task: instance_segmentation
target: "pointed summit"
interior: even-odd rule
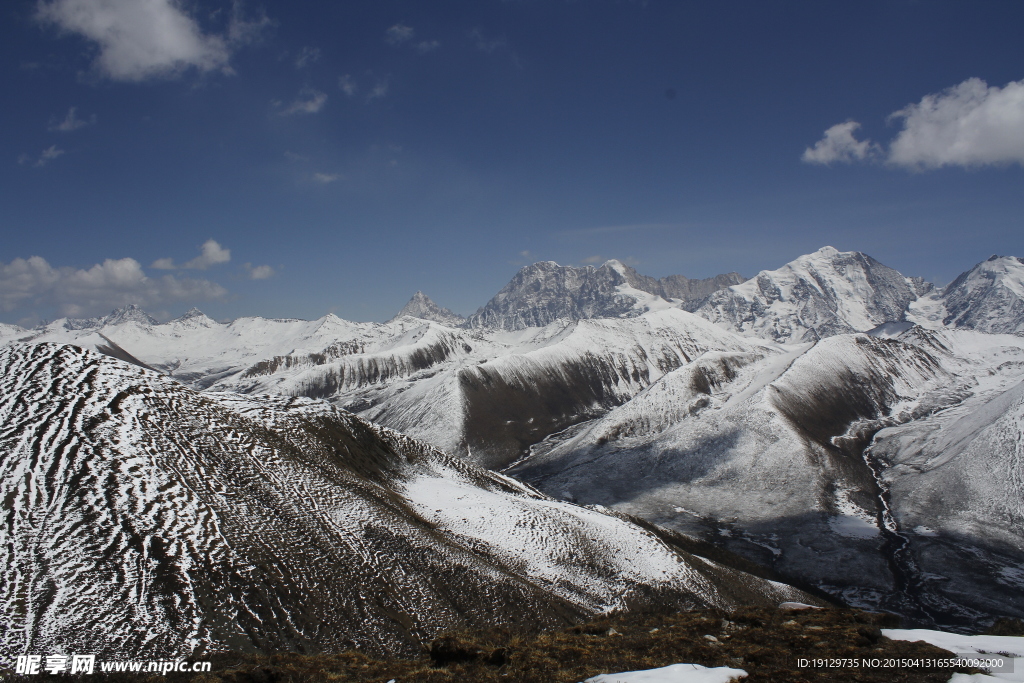
[[[171,321],[173,323],[185,324],[190,327],[209,327],[216,324],[214,320],[210,318],[196,307],[192,307],[191,309],[181,316]]]
[[[809,254],[803,255],[776,270],[763,271],[749,281],[716,292],[707,298],[695,312],[712,321],[747,336],[756,336],[782,343],[820,340],[833,335],[871,330],[884,323],[904,321],[908,305],[917,298],[919,289],[926,289],[925,283],[908,278],[861,252],[841,252],[829,245]]]
[[[994,255],[962,274],[946,287],[942,295],[946,308],[945,325],[975,329],[991,333],[1024,333],[1024,258]]]
[[[130,304],[114,311],[103,319],[103,325],[117,325],[132,322],[142,325],[157,325],[158,321],[152,317],[142,309],[134,304]]]
[[[392,320],[407,316],[428,320],[451,326],[458,326],[464,322],[465,318],[446,308],[440,307],[421,291],[417,291],[407,303]]]

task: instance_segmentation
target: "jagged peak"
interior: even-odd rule
[[[170,322],[175,323],[187,323],[193,325],[199,325],[208,326],[216,322],[196,307],[193,307],[181,316]]]
[[[633,269],[617,259],[609,259],[602,264],[601,268],[608,268],[616,272],[625,277]]]
[[[133,303],[114,310],[107,316],[102,321],[104,325],[113,325],[134,322],[140,324],[155,325],[159,322],[134,303]]]
[[[464,317],[438,305],[419,289],[416,292],[392,320],[396,320],[405,316],[436,322],[447,325],[459,325],[466,321]]]

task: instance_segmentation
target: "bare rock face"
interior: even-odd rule
[[[634,269],[616,260],[609,260],[599,267],[587,266],[580,268],[560,265],[552,261],[539,262],[522,268],[503,289],[466,322],[469,327],[517,330],[529,327],[542,327],[560,319],[575,320],[601,318],[633,317],[645,312],[675,306],[691,311],[694,303],[719,288],[744,281],[741,275],[732,273],[702,280],[692,280],[680,275],[657,279],[640,274]]]
[[[404,316],[408,316],[440,323],[449,326],[460,326],[465,322],[465,318],[446,308],[440,307],[421,291],[417,291],[409,301],[392,320],[396,320]]]
[[[672,275],[660,278],[659,282],[663,290],[662,296],[667,298],[678,299],[682,301],[681,307],[685,310],[693,312],[705,299],[716,292],[744,282],[748,279],[735,272],[731,272],[703,279],[693,279],[680,275]]]

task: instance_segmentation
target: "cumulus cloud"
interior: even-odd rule
[[[205,33],[193,17],[175,0],[38,0],[37,18],[67,33],[81,35],[99,48],[93,65],[100,74],[114,80],[137,82],[153,78],[172,78],[191,68],[204,72],[218,70],[229,72],[229,60],[233,49],[242,43],[251,41],[261,31],[267,20],[243,21],[236,10],[225,35]]]
[[[173,270],[179,268],[175,264],[172,258],[160,258],[153,262],[150,267],[155,269],[164,270]]]
[[[319,48],[306,46],[308,47],[303,47],[299,54],[294,61],[295,67],[300,69],[305,67],[318,61],[321,53]]]
[[[1003,87],[989,86],[980,78],[971,78],[939,93],[926,95],[917,104],[910,104],[890,115],[889,121],[902,121],[902,128],[883,154],[882,147],[869,140],[858,141],[854,135],[859,123],[848,121],[829,128],[823,139],[803,153],[802,160],[809,163],[829,164],[833,162],[880,161],[914,170],[936,169],[945,166],[977,167],[988,165],[1024,164],[1024,80],[1012,82]]]
[[[440,47],[440,42],[436,40],[425,40],[418,42],[415,46],[415,48],[419,53],[424,54],[434,51]]]
[[[601,255],[594,255],[582,259],[581,263],[590,265],[604,262],[603,261]]]
[[[310,88],[305,88],[300,93],[300,97],[293,102],[280,112],[281,116],[286,116],[300,113],[305,114],[313,114],[319,112],[323,107],[328,99],[326,93]]]
[[[890,115],[890,120],[902,120],[903,128],[891,144],[888,159],[891,164],[918,169],[932,169],[950,165],[970,167],[992,165],[1024,164],[1024,80],[1009,83],[1004,87],[989,86],[980,78],[971,78],[940,93],[927,95],[919,103],[910,105]]]
[[[7,264],[0,263],[0,310],[11,311],[26,306],[54,306],[60,315],[74,317],[104,314],[114,308],[133,303],[144,306],[161,305],[174,302],[219,299],[227,295],[227,291],[219,285],[206,280],[176,277],[170,274],[153,279],[147,276],[138,262],[131,258],[108,259],[87,269],[78,269],[71,267],[53,267],[42,257],[34,256],[27,259],[17,258]]]
[[[331,174],[325,173],[317,172],[312,174],[312,179],[316,182],[322,184],[328,184],[339,180],[341,176],[337,174]]]
[[[813,146],[806,149],[801,157],[804,162],[827,165],[836,162],[842,162],[847,163],[867,159],[878,152],[878,146],[869,140],[859,141],[855,138],[854,133],[861,125],[851,120],[831,127],[825,131],[825,136]]]
[[[95,123],[95,115],[88,121],[79,119],[76,114],[76,107],[70,107],[69,111],[62,121],[52,123],[49,128],[51,131],[70,132],[89,125]]]
[[[249,278],[253,280],[260,280],[267,279],[275,275],[276,271],[271,266],[267,265],[254,266],[250,263],[245,263],[243,266]]]
[[[171,258],[162,258],[155,261],[151,264],[151,268],[163,270],[186,269],[205,270],[214,265],[230,261],[230,249],[223,248],[216,240],[208,239],[201,247],[201,254],[178,267]]]
[[[214,265],[230,261],[230,250],[224,248],[215,240],[209,238],[202,246],[200,255],[184,264],[181,268],[204,270]]]
[[[412,39],[414,35],[414,31],[413,27],[400,24],[395,24],[386,30],[385,35],[385,41],[392,45],[399,45]]]

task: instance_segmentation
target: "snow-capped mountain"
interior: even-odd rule
[[[683,365],[707,350],[755,350],[765,346],[760,340],[746,340],[685,311],[672,307],[631,318],[572,321],[558,320],[545,327],[514,331],[461,329],[404,315],[387,323],[351,323],[330,315],[315,321],[244,318],[222,325],[195,311],[168,323],[156,325],[131,321],[73,330],[62,319],[14,339],[75,344],[90,349],[99,349],[168,374],[194,388],[324,398],[372,420],[489,467],[501,467],[521,456],[527,447],[555,431],[600,414],[625,401],[666,372]]]
[[[558,320],[542,328],[527,328],[513,332],[451,329],[435,323],[376,329],[385,337],[344,354],[321,353],[282,357],[218,381],[213,387],[248,393],[276,393],[329,398],[366,418],[398,430],[488,467],[501,467],[521,456],[527,447],[551,433],[600,414],[630,398],[660,376],[709,350],[759,350],[764,343],[743,339],[685,311],[671,308],[631,318],[570,321]]]
[[[529,327],[542,327],[560,319],[570,320],[637,316],[649,310],[660,310],[674,306],[686,307],[694,295],[704,295],[718,287],[742,281],[743,277],[733,273],[703,280],[691,280],[682,276],[672,276],[659,280],[643,275],[617,260],[609,260],[599,267],[588,266],[582,267],[563,266],[551,261],[539,262],[522,268],[505,287],[467,321],[469,327],[517,330]]]
[[[883,323],[903,320],[908,306],[926,287],[925,283],[907,277],[859,252],[840,252],[830,246],[799,258],[774,271],[763,271],[748,281],[719,291],[709,296],[696,311],[699,315],[744,335],[757,336],[783,343],[809,341],[838,334],[867,331]]]
[[[1010,256],[993,256],[956,278],[945,290],[942,296],[945,312],[943,323],[947,326],[967,328],[994,333],[1024,332],[1024,259]]]
[[[1024,361],[1021,338],[965,329],[1019,331],[1021,260],[1007,256],[979,264],[940,293],[861,254],[825,248],[744,283],[711,294],[693,315],[671,288],[673,278],[650,279],[617,262],[580,270],[546,262],[526,268],[467,324],[455,326],[404,314],[386,323],[353,323],[330,315],[313,321],[246,318],[219,324],[196,310],[163,325],[134,308],[89,321],[59,320],[34,330],[0,326],[0,342],[70,343],[163,372],[194,390],[323,399],[479,465],[497,469],[534,454],[514,469],[553,495],[614,507],[717,542],[857,604],[895,609],[926,622],[962,623],[989,614],[1020,614],[1019,533],[1016,442],[1023,431],[1010,390]],[[981,488],[956,484],[982,464],[1005,479],[977,476]],[[951,559],[958,553],[978,559],[969,563]]]
[[[511,479],[469,465],[407,437],[311,399],[196,392],[156,373],[70,345],[12,344],[0,349],[0,489],[6,517],[0,528],[0,655],[5,661],[26,652],[90,652],[102,658],[178,658],[209,649],[335,651],[355,647],[371,653],[414,653],[440,631],[482,625],[552,626],[595,612],[628,606],[669,605],[685,608],[814,599],[800,592],[673,549],[665,541],[618,516],[553,500]]]
[[[434,302],[421,291],[417,291],[409,301],[391,321],[407,316],[440,323],[448,326],[455,327],[465,322],[465,318],[446,308],[442,308]]]
[[[1024,339],[966,331],[928,332],[915,327],[895,340],[840,334],[814,343],[789,346],[784,354],[709,353],[669,373],[622,406],[533,447],[531,457],[506,471],[554,495],[585,503],[599,503],[687,533],[703,536],[793,577],[799,577],[851,604],[896,611],[922,622],[967,628],[994,614],[1024,616],[1024,577],[1018,570],[1024,559],[1024,494],[1020,468],[1024,413]]]

